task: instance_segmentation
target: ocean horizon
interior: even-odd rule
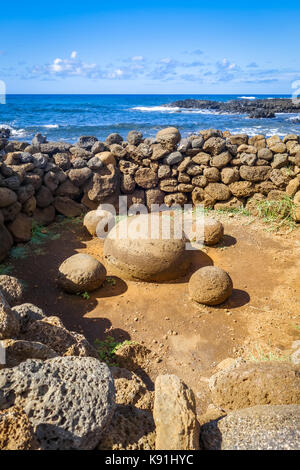
[[[117,132],[125,138],[130,130],[140,130],[145,137],[155,136],[159,129],[169,126],[174,126],[179,129],[183,137],[196,133],[201,129],[212,128],[228,130],[232,133],[246,133],[250,135],[263,134],[269,136],[277,134],[281,136],[291,133],[300,134],[300,114],[277,113],[274,119],[250,119],[246,114],[232,114],[202,109],[187,109],[162,106],[177,100],[188,98],[221,101],[227,101],[235,99],[247,99],[290,98],[289,94],[170,94],[7,94],[6,99],[6,104],[0,106],[0,128],[6,127],[10,129],[12,139],[30,141],[37,132],[47,135],[48,140],[58,140],[74,142],[82,135],[93,135],[103,141],[110,133]]]

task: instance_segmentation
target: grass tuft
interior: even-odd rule
[[[280,356],[271,352],[265,352],[262,347],[257,345],[254,352],[250,352],[249,355],[249,360],[250,360],[254,362],[264,362],[269,361],[274,362],[272,361],[284,362],[288,362],[292,361],[290,355],[282,355]]]
[[[295,205],[291,197],[287,195],[281,199],[277,200],[268,200],[258,201],[257,206],[258,211],[258,215],[263,219],[263,222],[271,224],[273,230],[275,230],[283,226],[287,227],[291,230],[296,229],[296,224],[294,220],[295,209]]]
[[[137,344],[133,341],[126,340],[121,342],[116,340],[111,336],[107,336],[105,340],[101,341],[96,339],[94,343],[97,351],[99,355],[100,360],[104,362],[111,367],[119,365],[116,361],[116,353],[118,349],[124,345],[129,344]]]

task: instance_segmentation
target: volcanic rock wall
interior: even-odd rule
[[[6,257],[13,243],[30,241],[34,220],[37,224],[46,225],[54,221],[57,214],[71,217],[79,215],[88,209],[96,209],[100,203],[112,203],[117,207],[119,194],[128,195],[128,206],[144,202],[150,209],[151,204],[203,204],[206,208],[227,209],[244,207],[255,209],[257,201],[265,199],[279,199],[286,195],[294,198],[300,205],[300,152],[299,135],[287,135],[282,139],[277,136],[266,138],[262,135],[250,137],[246,134],[232,135],[227,131],[205,130],[182,140],[177,128],[167,128],[158,132],[156,138],[144,138],[140,132],[130,131],[126,142],[119,134],[110,134],[103,143],[90,136],[82,136],[75,145],[63,142],[49,142],[38,133],[30,144],[26,142],[10,141],[5,137],[0,138],[0,262]],[[300,213],[295,217],[300,220]]]

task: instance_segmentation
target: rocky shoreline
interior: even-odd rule
[[[190,203],[194,205],[203,204],[205,208],[223,209],[238,209],[244,207],[255,213],[258,201],[280,199],[286,196],[295,199],[295,221],[300,221],[300,147],[298,135],[290,134],[281,139],[278,135],[267,138],[263,135],[250,137],[245,134],[232,135],[227,131],[208,129],[183,139],[176,127],[159,130],[155,138],[144,138],[140,132],[130,131],[126,141],[118,134],[110,134],[103,143],[93,136],[81,136],[76,144],[61,142],[49,142],[40,134],[36,135],[31,143],[8,140],[7,136],[0,139],[0,262],[4,260],[13,244],[29,242],[34,224],[47,225],[54,221],[58,214],[69,217],[79,216],[89,209],[95,209],[102,203],[111,203],[118,209],[119,195],[127,195],[128,208],[133,204],[144,204],[150,209],[152,204],[179,205]]]
[[[209,100],[202,100],[192,99],[180,100],[163,105],[161,106],[188,109],[203,109],[212,110],[220,113],[241,114],[247,114],[249,118],[274,118],[276,113],[300,113],[300,103],[296,104],[291,99],[281,98],[273,98],[271,99],[257,99],[253,100],[245,99],[236,99],[225,102],[221,102]]]

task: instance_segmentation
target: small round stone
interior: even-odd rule
[[[102,285],[106,277],[106,269],[98,260],[87,254],[80,253],[67,258],[60,266],[57,280],[60,287],[67,292],[72,293],[81,293],[95,290]]]
[[[98,210],[93,210],[88,212],[85,216],[83,221],[83,225],[92,236],[96,236],[97,232],[97,228],[98,224],[102,221],[102,222],[111,223],[113,218],[113,215],[108,211],[100,209],[96,209]]]
[[[191,215],[190,221],[187,217],[185,220],[184,230],[187,237],[190,241],[197,241],[204,244],[209,246],[217,244],[222,238],[224,234],[224,228],[222,223],[212,218],[199,219],[195,221]]]
[[[224,228],[222,223],[212,218],[205,218],[204,221],[204,244],[207,245],[214,245],[218,243],[222,238],[224,234]]]
[[[213,266],[206,266],[198,270],[191,276],[188,287],[190,297],[197,302],[206,305],[217,305],[223,302],[231,295],[233,287],[232,281],[228,273],[226,273],[223,269]]]

